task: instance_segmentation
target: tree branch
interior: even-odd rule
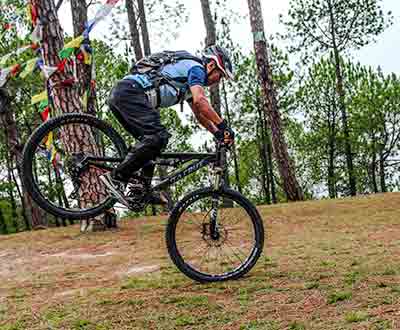
[[[361,11],[359,6],[356,10],[355,8],[355,12],[354,16],[350,22],[350,25],[346,32],[344,37],[342,41],[339,41],[338,46],[338,48],[344,50],[347,45],[350,39],[349,36],[354,26],[354,24],[359,16],[359,15]]]
[[[56,5],[56,10],[57,12],[60,8],[64,0],[58,0],[58,3]]]

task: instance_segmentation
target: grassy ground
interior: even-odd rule
[[[314,329],[322,330],[355,329],[383,330],[388,329],[400,329],[400,194],[388,194],[344,200],[311,202],[260,207],[266,230],[266,244],[264,253],[254,270],[241,280],[219,284],[203,285],[194,283],[179,273],[169,260],[164,243],[165,218],[152,218],[121,222],[121,230],[84,236],[78,234],[78,227],[19,234],[0,238],[0,330],[41,329],[101,330],[144,329],[205,329],[270,330],[287,329],[291,330]]]

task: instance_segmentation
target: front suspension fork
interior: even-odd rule
[[[217,194],[216,193],[212,198],[212,205],[210,217],[210,235],[213,240],[218,240],[220,236],[219,232],[218,219],[219,198]],[[223,173],[222,169],[218,168],[216,170],[215,168],[216,175],[214,185],[214,190],[216,191],[220,190],[221,187],[223,182],[223,177],[224,173]]]

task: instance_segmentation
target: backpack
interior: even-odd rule
[[[168,84],[169,85],[176,90],[178,97],[179,102],[181,105],[181,110],[183,113],[183,106],[184,98],[183,91],[176,87],[174,83],[173,79],[170,78],[161,74],[161,70],[167,65],[176,63],[181,60],[192,60],[197,62],[203,65],[204,63],[202,59],[193,55],[186,51],[162,51],[164,52],[155,53],[140,60],[133,65],[130,72],[132,74],[146,74],[149,78],[151,82],[153,87],[157,90],[157,100],[159,97],[159,87],[164,84]]]
[[[148,74],[152,77],[156,77],[165,65],[172,64],[177,62],[181,60],[192,60],[197,62],[203,64],[202,59],[192,55],[186,51],[162,51],[164,52],[155,53],[140,60],[133,65],[131,69],[131,74]]]

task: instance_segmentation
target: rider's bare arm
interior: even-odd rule
[[[193,112],[196,118],[200,123],[205,128],[212,133],[214,133],[219,129],[215,126],[223,121],[218,114],[214,110],[210,104],[205,94],[204,87],[197,85],[190,87],[193,99],[191,106]]]

